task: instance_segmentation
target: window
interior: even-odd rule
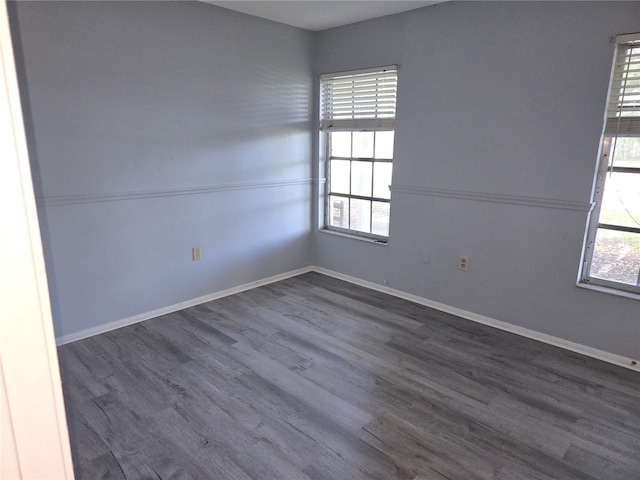
[[[397,67],[385,67],[375,69],[321,76],[321,134],[324,135],[326,175],[327,182],[325,204],[325,228],[386,241],[389,234],[389,227],[393,152],[394,148],[394,125],[396,109]]]
[[[618,35],[606,117],[594,194],[595,207],[592,213],[586,241],[582,273],[582,282],[633,292],[640,293],[640,34]]]

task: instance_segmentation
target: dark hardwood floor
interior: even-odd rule
[[[640,374],[475,323],[313,272],[60,347],[59,353],[76,476],[80,479],[322,479],[507,480],[578,479],[627,480],[640,479]]]

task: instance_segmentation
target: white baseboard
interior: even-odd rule
[[[636,371],[640,371],[639,360],[629,358],[570,341],[498,320],[415,295],[406,293],[389,287],[364,280],[320,267],[313,266],[310,270],[381,292],[469,320],[558,347]]]
[[[72,334],[61,336],[56,338],[57,345],[62,345],[174,312],[193,306],[262,286],[313,271],[394,296],[475,322],[555,346],[636,371],[640,371],[640,366],[637,360],[615,354],[515,325],[448,305],[382,285],[371,282],[320,267],[314,266],[309,266],[216,292],[155,310],[80,331]]]
[[[266,278],[227,289],[171,305],[130,317],[114,321],[67,335],[64,335],[56,338],[56,344],[59,346],[130,325],[171,313],[187,308],[248,290],[273,283],[312,271],[313,267],[306,267],[294,270]]]

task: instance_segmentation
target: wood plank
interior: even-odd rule
[[[77,479],[120,478],[284,479],[301,480],[385,478],[415,480],[471,479],[512,480],[640,479],[640,375],[553,347],[315,273],[309,273],[83,340],[59,348]]]

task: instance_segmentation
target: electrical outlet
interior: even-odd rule
[[[192,260],[195,261],[199,261],[201,258],[201,248],[199,247],[193,247],[192,250]]]
[[[463,271],[468,271],[469,267],[469,257],[467,256],[460,256],[459,258],[458,269],[462,270]]]
[[[422,262],[426,264],[429,264],[430,262],[430,251],[428,250],[423,250],[422,255]]]

